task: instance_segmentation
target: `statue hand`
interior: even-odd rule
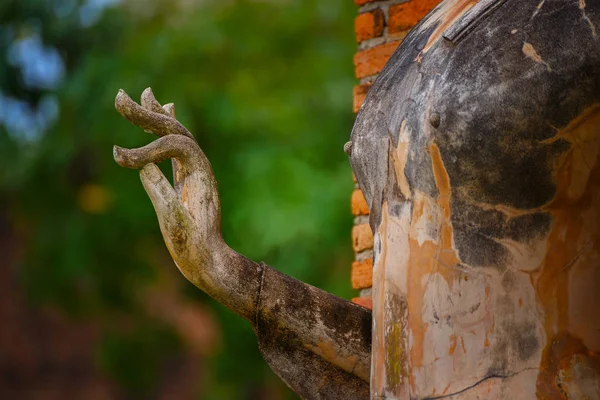
[[[157,140],[141,148],[129,149],[114,146],[114,160],[123,167],[139,169],[142,183],[152,202],[156,212],[164,240],[177,266],[187,279],[198,286],[200,282],[209,278],[204,267],[213,263],[216,256],[225,245],[221,236],[220,223],[220,204],[217,185],[210,163],[191,134],[175,117],[173,104],[161,106],[155,98],[150,88],[143,92],[140,105],[131,99],[124,91],[120,90],[115,99],[115,107],[120,114],[135,125],[158,136]],[[173,158],[174,188],[155,164],[168,158]]]

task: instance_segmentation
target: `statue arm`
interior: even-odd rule
[[[257,336],[261,353],[272,368],[291,388],[304,398],[368,398],[368,385],[370,369],[371,314],[368,310],[287,276],[262,263],[258,264],[232,250],[221,237],[219,194],[210,163],[189,131],[175,119],[173,105],[161,106],[148,88],[142,95],[140,106],[121,90],[115,100],[116,109],[129,121],[160,138],[143,147],[135,149],[114,148],[114,159],[123,167],[139,169],[142,183],[155,209],[163,237],[173,259],[181,272],[190,282],[251,323]],[[169,158],[173,159],[174,185],[169,182],[155,164]]]

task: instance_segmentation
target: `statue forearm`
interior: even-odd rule
[[[368,382],[370,373],[371,327],[371,314],[369,310],[285,275],[265,265],[257,310],[255,328],[258,336],[271,335],[278,331],[292,331],[303,347],[318,355],[334,365]]]
[[[211,282],[193,282],[201,289],[251,323],[259,339],[285,334],[291,339],[290,343],[308,350],[341,369],[368,383],[370,372],[371,326],[371,314],[369,310],[290,277],[262,263],[258,264],[225,246],[215,259],[211,268]]]
[[[254,328],[258,338],[259,348],[265,359],[271,367],[297,394],[306,399],[338,399],[363,400],[369,398],[369,383],[371,336],[371,313],[366,309],[296,280],[264,265],[264,271]]]
[[[371,315],[368,310],[280,273],[262,263],[258,264],[232,250],[223,240],[220,228],[220,205],[217,185],[209,162],[191,134],[174,117],[173,105],[161,107],[148,88],[142,95],[141,107],[120,90],[115,102],[117,110],[127,119],[145,130],[162,137],[140,149],[124,149],[115,146],[114,157],[119,165],[140,170],[140,177],[155,209],[165,242],[178,268],[189,281],[251,323],[257,335],[261,352],[274,371],[303,398],[328,399],[332,398],[361,399],[368,398],[371,342]],[[155,164],[169,158],[173,158],[174,186],[170,184]]]
[[[216,300],[250,322],[257,336],[260,351],[275,373],[281,377],[294,391],[304,398],[322,398],[367,399],[368,395],[371,354],[371,314],[369,310],[290,277],[262,263],[256,263],[231,249],[224,243],[213,255],[211,262],[194,268],[200,273],[191,282]]]

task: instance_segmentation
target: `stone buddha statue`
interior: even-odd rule
[[[114,158],[121,166],[139,169],[142,182],[154,206],[167,247],[181,273],[196,286],[250,322],[256,334],[260,350],[269,366],[301,397],[308,399],[600,399],[600,84],[600,0],[444,0],[409,33],[376,80],[359,113],[346,148],[355,175],[370,207],[370,225],[374,235],[373,312],[245,258],[228,247],[221,236],[219,194],[209,162],[189,131],[176,120],[173,105],[161,106],[148,88],[138,104],[121,91],[116,98],[116,109],[130,122],[161,137],[141,149],[114,148]],[[171,185],[154,163],[172,158],[175,184]]]

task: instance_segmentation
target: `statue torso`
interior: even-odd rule
[[[370,207],[375,243],[373,309],[374,325],[371,395],[386,398],[434,398],[456,394],[456,398],[474,398],[484,394],[491,398],[583,398],[600,394],[600,314],[592,304],[600,304],[600,175],[597,164],[600,141],[600,42],[600,1],[474,1],[455,0],[443,2],[409,34],[375,82],[359,114],[352,135],[351,164]]]

